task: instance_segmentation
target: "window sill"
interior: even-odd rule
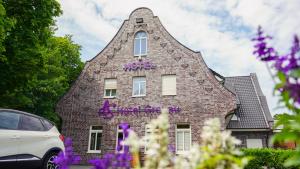
[[[148,55],[145,54],[143,55],[134,55],[134,57],[146,57]]]
[[[142,97],[146,97],[146,95],[134,95],[131,97],[135,98]]]
[[[189,152],[190,151],[178,151],[177,150],[176,155],[183,155]]]
[[[164,95],[162,94],[163,97],[173,96],[177,96],[177,94],[171,95]]]
[[[101,150],[99,151],[92,150],[88,150],[87,153],[92,154],[101,154]]]
[[[114,99],[118,97],[114,96],[105,96],[102,98],[109,99]]]

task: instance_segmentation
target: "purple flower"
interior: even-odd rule
[[[129,129],[130,127],[128,123],[122,123],[118,126],[123,130],[124,136],[124,138],[127,138],[129,134]]]
[[[100,158],[89,160],[89,163],[93,165],[94,167],[91,169],[106,169],[110,166],[110,162],[111,158],[107,158],[103,157],[105,158],[99,159]]]
[[[278,89],[281,92],[288,92],[290,97],[296,102],[300,103],[300,84],[298,75],[293,75],[293,72],[300,69],[300,47],[299,38],[295,35],[293,40],[293,44],[290,50],[290,53],[286,54],[287,55],[278,56],[276,50],[272,47],[268,47],[266,40],[271,38],[271,37],[263,35],[264,34],[260,26],[258,28],[257,36],[253,39],[251,40],[256,41],[256,45],[254,46],[255,50],[253,53],[257,55],[257,56],[260,60],[273,63],[273,67],[279,72],[285,73],[284,74],[285,78],[284,76],[286,82],[283,87]]]
[[[176,150],[175,146],[170,144],[169,146],[168,144],[168,151],[172,153],[175,153],[176,151]]]
[[[69,169],[69,166],[73,164],[77,164],[79,163],[81,159],[80,156],[76,155],[74,155],[72,145],[72,140],[71,138],[67,138],[64,143],[65,145],[65,152],[61,151],[54,160],[54,163],[59,165],[60,169]]]
[[[100,158],[89,160],[89,163],[93,165],[94,167],[91,169],[105,169],[110,168],[115,169],[119,168],[126,169],[130,169],[132,157],[130,153],[126,151],[119,153],[114,154],[108,153],[103,156],[103,158]]]
[[[263,35],[264,34],[261,27],[259,25],[258,30],[257,37],[252,39],[252,41],[257,41],[257,44],[254,46],[256,50],[252,53],[255,54],[257,54],[257,56],[260,60],[265,61],[271,61],[276,59],[277,57],[277,53],[274,48],[270,47],[267,46],[266,40],[268,39],[272,39],[272,37]]]

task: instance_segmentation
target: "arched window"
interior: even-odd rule
[[[134,56],[143,56],[147,55],[147,36],[146,32],[142,31],[141,32],[137,32],[135,35],[134,44]]]

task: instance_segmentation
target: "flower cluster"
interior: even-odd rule
[[[77,164],[79,163],[81,159],[80,156],[74,154],[73,151],[72,144],[72,140],[69,138],[67,138],[64,143],[65,145],[65,152],[61,151],[54,160],[54,163],[58,165],[60,169],[69,169],[69,166],[73,164]]]
[[[169,127],[168,110],[163,108],[161,116],[160,114],[157,119],[152,120],[147,128],[147,134],[141,140],[134,131],[130,130],[128,123],[122,123],[119,127],[123,130],[124,139],[118,141],[118,153],[107,153],[101,158],[89,160],[89,163],[93,165],[93,169],[128,169],[132,168],[139,169],[208,169],[242,169],[248,163],[248,157],[240,157],[241,154],[235,146],[235,144],[239,144],[239,140],[232,137],[229,131],[221,131],[221,126],[218,119],[212,119],[205,122],[201,136],[202,144],[194,144],[189,151],[181,155],[175,155],[176,148],[169,144],[169,138],[168,133]],[[79,162],[80,158],[73,154],[71,139],[66,139],[66,153],[61,152],[55,160],[61,169],[68,169],[68,166]],[[141,148],[145,148],[146,154],[144,166],[140,166],[139,152]]]
[[[186,169],[213,169],[217,168],[222,169],[242,169],[248,162],[248,157],[240,157],[241,154],[235,146],[241,142],[230,135],[232,134],[228,131],[221,131],[221,126],[218,119],[212,119],[205,122],[201,136],[202,144],[194,144],[188,152],[179,156],[171,153],[168,137],[169,124],[167,111],[163,110],[161,115],[156,119],[152,120],[149,125],[149,130],[147,135],[140,140],[133,131],[130,131],[128,139],[124,143],[125,145],[129,145],[131,152],[136,159],[139,151],[139,148],[146,146],[146,153],[145,164],[142,168],[137,162],[138,165],[134,165],[134,168],[145,169],[166,169],[170,168],[179,169],[185,168]]]
[[[273,39],[269,36],[265,35],[264,34],[261,27],[258,28],[257,36],[252,40],[256,42],[254,54],[256,54],[259,59],[266,62],[271,62],[273,67],[278,71],[279,77],[281,84],[276,87],[281,93],[287,92],[294,102],[300,104],[300,83],[299,79],[300,75],[300,48],[299,39],[295,34],[293,44],[291,48],[289,53],[281,56],[279,56],[277,51],[273,47],[269,47],[267,43],[267,39]]]
[[[209,168],[232,169],[242,169],[248,163],[248,158],[244,157],[245,158],[239,158],[238,156],[242,155],[240,151],[234,146],[240,144],[240,140],[237,139],[231,136],[231,132],[227,130],[220,132],[221,126],[219,119],[211,119],[206,121],[202,131],[201,137],[202,139],[201,150],[202,159],[201,157],[200,168],[204,169]]]
[[[130,131],[129,136],[127,140],[125,140],[124,144],[130,146],[130,149],[136,162],[134,167],[137,168],[141,168],[138,161],[139,161],[139,150],[141,147],[145,147],[146,155],[146,160],[144,164],[144,169],[154,169],[152,168],[160,169],[164,169],[169,167],[170,165],[170,159],[169,147],[168,142],[169,144],[168,133],[169,125],[167,109],[163,109],[161,115],[157,118],[159,119],[152,120],[147,127],[147,132],[146,136],[141,139],[138,138],[136,134],[132,131]]]
[[[266,40],[268,39],[272,39],[273,38],[267,35],[264,35],[261,27],[259,26],[258,28],[257,37],[252,39],[253,41],[257,41],[257,44],[254,46],[256,49],[253,53],[258,55],[258,58],[263,61],[269,61],[274,60],[278,57],[276,52],[273,47],[271,47],[267,46],[267,44]]]

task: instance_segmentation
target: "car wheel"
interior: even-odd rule
[[[58,153],[56,152],[50,152],[45,158],[44,160],[42,169],[59,169],[59,166],[58,165],[54,163],[54,159],[55,159]]]

